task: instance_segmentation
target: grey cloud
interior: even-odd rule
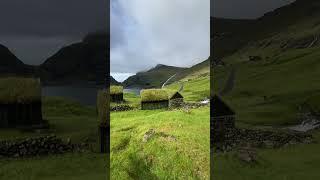
[[[145,70],[158,64],[164,64],[178,66],[190,66],[200,62],[208,58],[209,54],[210,11],[209,0],[155,0],[151,1],[147,0],[133,0],[129,1],[121,0],[111,0],[122,8],[112,8],[111,15],[111,36],[122,36],[122,43],[111,41],[111,72],[134,73],[141,70]],[[122,10],[114,15],[112,11],[118,11]],[[112,30],[120,28],[117,32]]]

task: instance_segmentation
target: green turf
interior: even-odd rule
[[[138,109],[132,111],[122,112],[111,112],[111,174],[112,179],[209,179],[209,163],[210,159],[209,150],[210,128],[209,114],[210,108],[207,106],[198,109],[186,110],[147,110],[143,111]],[[185,87],[183,93],[185,100],[194,102],[206,98],[209,92],[209,76],[202,76],[198,75],[188,76],[189,80],[185,80]],[[125,93],[124,95],[127,104],[138,106],[141,100],[139,96]],[[151,129],[155,129],[156,135],[146,143],[142,141],[145,133]],[[177,91],[180,83],[167,86],[165,91]],[[176,142],[168,137],[172,136],[176,137]],[[166,99],[168,97],[166,92]]]
[[[7,103],[23,103],[35,101],[39,101],[41,98],[41,93],[40,80],[38,79],[30,78],[12,77],[9,77],[5,78],[0,78],[0,103],[6,104]]]
[[[122,94],[123,92],[123,86],[110,86],[110,93],[111,95],[118,94]]]
[[[111,113],[111,169],[112,179],[149,179],[147,178],[169,179],[173,178],[180,179],[207,179],[209,175],[209,137],[209,108],[205,107],[187,112],[181,110],[169,111],[158,110],[148,111],[140,111],[140,110],[125,112],[119,112]],[[157,135],[146,143],[142,142],[143,135],[152,127],[157,133],[175,136],[177,140],[171,141],[163,135]]]
[[[154,102],[168,100],[168,94],[165,90],[161,89],[143,89],[145,90],[141,90],[140,94],[141,98],[141,101],[144,102]]]

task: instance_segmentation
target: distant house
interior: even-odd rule
[[[223,140],[226,130],[231,128],[235,128],[235,113],[219,96],[215,95],[212,98],[211,112],[210,111],[211,117],[211,134],[212,138],[211,138],[214,142],[218,142]]]
[[[0,78],[0,128],[31,127],[41,125],[43,124],[41,102],[41,90],[40,79],[11,77],[9,78]]]
[[[146,90],[141,90],[140,94],[141,98],[141,109],[144,110],[150,110],[157,109],[168,108],[169,106],[169,99],[168,94],[166,90],[158,89],[144,89]]]
[[[124,100],[123,97],[123,87],[121,86],[110,86],[110,98],[111,102],[122,102]]]
[[[169,93],[169,106],[174,108],[177,107],[181,107],[184,102],[184,97],[178,92],[171,92],[173,93]]]

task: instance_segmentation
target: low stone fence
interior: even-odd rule
[[[116,104],[118,105],[114,105],[110,106],[110,111],[129,111],[134,109],[135,108],[131,106],[126,104]]]
[[[22,139],[10,140],[0,141],[0,157],[25,157],[45,155],[52,154],[59,154],[68,152],[79,151],[87,145],[83,144],[73,144],[72,145],[70,141],[65,142],[61,139],[55,136],[56,135],[50,135],[52,136],[47,136],[28,138]]]
[[[279,148],[294,144],[305,143],[311,143],[313,140],[312,135],[305,133],[297,132],[267,131],[263,130],[241,129],[234,128],[226,130],[224,140],[218,143],[212,144],[214,149],[217,151],[230,151],[244,144],[250,144],[250,146],[258,148]],[[213,143],[213,141],[210,142]]]

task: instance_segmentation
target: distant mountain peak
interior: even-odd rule
[[[158,64],[154,67],[156,68],[165,67],[167,65],[162,64]]]

